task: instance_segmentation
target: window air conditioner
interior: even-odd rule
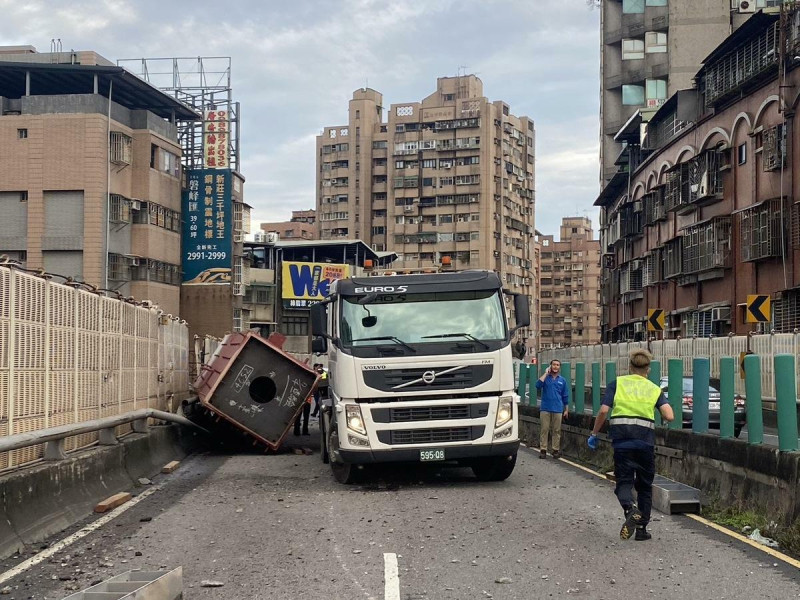
[[[404,206],[404,211],[407,212],[413,212],[413,208],[415,208],[411,205],[408,205]]]
[[[130,266],[136,267],[140,266],[142,258],[141,260],[139,257],[129,257],[129,262]]]
[[[756,4],[755,0],[740,0],[738,4],[738,13],[756,13]]]
[[[131,200],[131,209],[137,211],[141,210],[141,201],[136,199],[132,199],[134,200]]]
[[[642,322],[635,322],[634,325],[634,333],[642,333],[644,330],[644,325],[646,325]]]
[[[729,322],[731,318],[731,307],[719,307],[717,308],[713,308],[711,314],[711,321],[724,321]]]
[[[278,242],[279,240],[279,234],[276,232],[267,232],[265,238],[266,243],[271,243],[273,244]]]

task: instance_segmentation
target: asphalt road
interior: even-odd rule
[[[800,597],[800,571],[686,517],[655,515],[652,542],[619,541],[621,514],[610,484],[551,458],[543,461],[525,448],[512,477],[504,483],[478,483],[465,468],[431,472],[417,468],[381,469],[362,485],[337,485],[318,455],[201,455],[190,458],[173,474],[153,480],[164,487],[95,532],[23,574],[0,585],[12,587],[6,598],[61,599],[72,591],[132,568],[155,569],[183,566],[185,599],[394,599],[398,600],[576,598],[718,599],[727,598],[787,599]],[[386,591],[385,568],[397,560],[398,587]],[[204,579],[223,583],[221,588],[200,587]],[[5,560],[2,572],[22,560]]]

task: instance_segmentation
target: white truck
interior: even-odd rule
[[[313,352],[327,355],[329,388],[320,421],[323,462],[330,462],[334,477],[341,483],[352,483],[366,464],[390,462],[423,462],[469,466],[480,481],[504,481],[514,470],[519,444],[518,427],[518,397],[514,385],[511,342],[516,329],[530,325],[528,297],[504,290],[499,275],[492,271],[470,271],[346,278],[334,283],[326,301],[312,307]],[[506,296],[512,297],[516,324],[510,328],[507,318]]]

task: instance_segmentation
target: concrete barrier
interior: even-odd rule
[[[779,452],[777,448],[765,446],[754,446],[736,439],[723,439],[715,435],[695,433],[658,427],[656,431],[656,467],[659,474],[701,490],[705,498],[717,498],[727,504],[770,514],[774,520],[789,524],[800,518],[800,452]],[[591,451],[586,444],[593,422],[593,416],[572,414],[564,421],[561,442],[561,453],[593,466],[604,472],[613,470],[613,451],[610,442],[603,433],[598,451]],[[538,447],[539,431],[539,409],[535,407],[521,406],[521,437],[533,447]]]
[[[49,536],[64,530],[92,513],[94,505],[99,501],[115,493],[136,487],[140,477],[153,477],[166,462],[185,456],[202,442],[202,437],[178,426],[152,426],[147,434],[131,434],[113,446],[99,446],[71,454],[64,460],[39,464],[0,476],[0,558],[4,558],[42,541]]]

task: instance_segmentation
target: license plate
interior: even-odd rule
[[[720,403],[718,402],[709,402],[709,409],[714,410],[720,410]]]
[[[431,461],[441,461],[445,460],[445,451],[442,449],[432,449],[430,450],[420,450],[420,461],[424,462]]]

